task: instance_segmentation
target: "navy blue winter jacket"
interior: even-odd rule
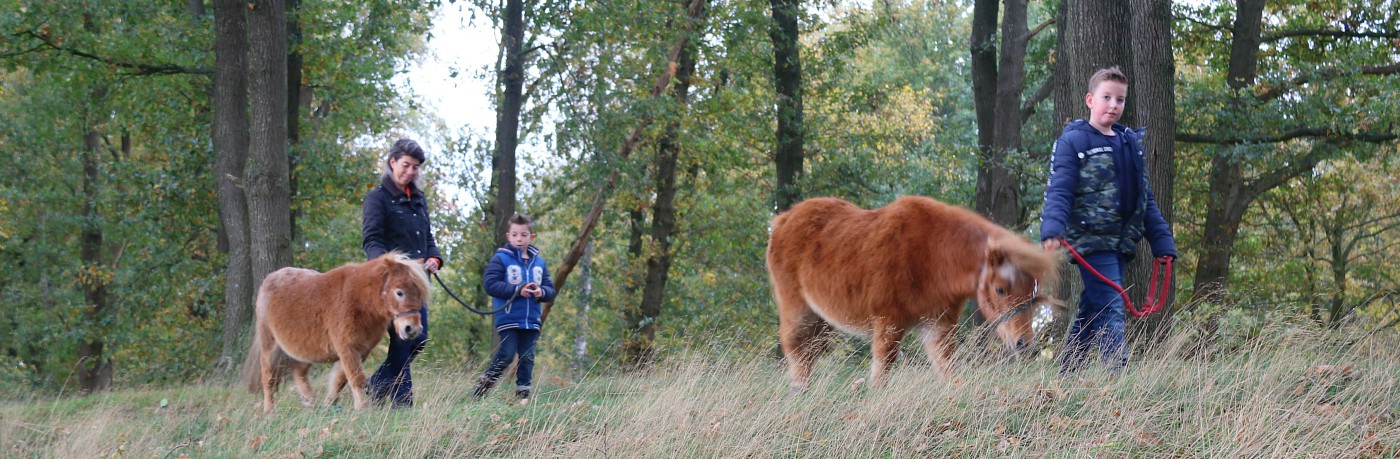
[[[502,248],[498,248],[489,262],[483,277],[485,290],[493,299],[494,319],[497,331],[514,328],[540,330],[542,323],[542,303],[552,301],[556,294],[546,263],[539,255],[539,250],[532,244],[523,251],[529,255],[528,259],[523,259],[522,250],[508,244]],[[542,293],[540,298],[528,298],[521,293],[522,287],[532,282],[540,286]]]
[[[374,259],[389,251],[398,250],[413,259],[437,258],[441,264],[442,258],[432,233],[425,195],[410,184],[410,195],[396,185],[389,176],[385,176],[380,184],[366,196],[362,212],[362,233],[363,249],[368,259]]]
[[[1120,136],[1125,151],[1115,151],[1112,138],[1104,135],[1086,121],[1076,119],[1066,127],[1054,146],[1049,182],[1046,187],[1041,229],[1041,240],[1063,237],[1083,255],[1102,252],[1117,252],[1130,259],[1134,257],[1138,241],[1145,236],[1155,257],[1177,255],[1172,232],[1157,206],[1148,181],[1140,133],[1115,123],[1111,128]],[[1136,202],[1121,202],[1121,196],[1129,184],[1127,180],[1136,180]],[[1134,177],[1119,177],[1119,160],[1133,160]]]

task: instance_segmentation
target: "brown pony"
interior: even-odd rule
[[[421,264],[396,251],[366,262],[346,264],[322,274],[313,270],[287,267],[267,275],[258,292],[256,302],[256,335],[245,362],[244,375],[250,391],[262,388],[264,412],[270,412],[283,368],[290,366],[303,406],[312,406],[313,395],[307,376],[311,364],[335,362],[330,374],[326,405],[334,404],[348,381],[356,410],[364,408],[368,402],[362,365],[371,350],[381,341],[390,322],[401,339],[410,340],[423,332],[419,308],[428,300],[428,277]],[[260,366],[260,372],[251,371],[255,364]]]
[[[995,330],[1010,351],[1021,353],[1033,342],[1032,315],[1019,313],[1049,298],[1036,288],[1056,275],[1057,257],[1033,243],[969,210],[927,198],[905,196],[880,209],[866,210],[836,198],[817,198],[802,202],[773,220],[767,255],[767,264],[780,318],[780,341],[788,363],[790,388],[797,393],[806,389],[813,361],[829,347],[824,335],[833,329],[872,337],[871,385],[882,386],[896,357],[900,340],[912,328],[920,328],[925,351],[947,375],[956,339],[954,331],[965,301],[976,295],[980,312],[995,324]]]

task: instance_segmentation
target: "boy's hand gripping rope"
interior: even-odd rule
[[[1138,318],[1144,317],[1159,311],[1165,306],[1170,289],[1172,274],[1172,257],[1159,258],[1154,265],[1144,306],[1141,310],[1135,308],[1124,288],[1100,273],[1081,256],[1068,242],[1062,239],[1058,239],[1061,245],[1083,266],[1102,281],[1115,289],[1121,296],[1129,313]],[[1159,289],[1158,278],[1159,268],[1165,267],[1165,275]]]

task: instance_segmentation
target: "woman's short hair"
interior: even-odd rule
[[[392,162],[406,155],[418,160],[420,164],[426,162],[426,157],[424,152],[417,142],[411,139],[398,139],[392,146],[388,158],[388,162]]]

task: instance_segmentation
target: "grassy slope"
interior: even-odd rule
[[[730,362],[711,351],[695,351],[644,375],[594,377],[571,385],[543,373],[534,400],[524,405],[510,399],[508,384],[480,402],[469,397],[474,375],[428,367],[418,372],[418,406],[408,410],[301,409],[292,390],[283,389],[276,414],[259,415],[257,395],[221,386],[197,385],[161,390],[127,390],[86,397],[52,397],[0,403],[0,457],[379,457],[470,456],[565,457],[1046,457],[1400,457],[1400,349],[1393,335],[1344,351],[1307,332],[1282,332],[1268,346],[1243,350],[1207,362],[1179,358],[1163,351],[1137,357],[1131,370],[1112,380],[1096,370],[1058,380],[1052,361],[1005,365],[963,362],[952,385],[915,355],[896,368],[890,387],[873,390],[860,386],[864,364],[828,358],[818,363],[811,392],[787,395],[782,366],[762,359]]]

